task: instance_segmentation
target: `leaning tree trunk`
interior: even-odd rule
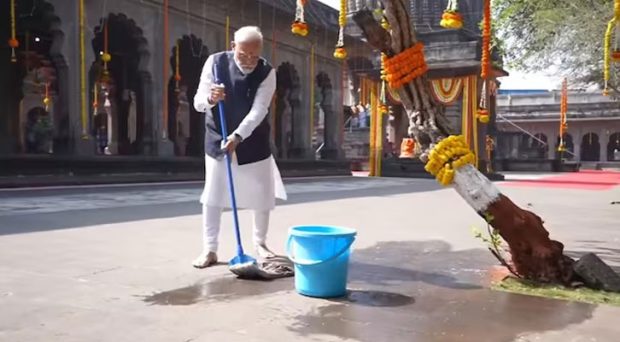
[[[563,254],[563,244],[550,239],[540,217],[529,211],[521,209],[505,196],[481,173],[470,163],[455,170],[453,184],[456,191],[496,230],[507,243],[510,249],[513,267],[517,274],[527,279],[542,282],[552,282],[568,284],[573,279],[572,259]],[[445,116],[443,106],[438,105],[430,93],[430,84],[425,74],[397,89],[410,121],[409,133],[413,135],[422,152],[420,158],[425,164],[428,160],[430,152],[438,142],[451,135],[452,130]],[[391,34],[382,27],[367,9],[354,14],[354,20],[364,33],[370,45],[390,57],[396,55],[417,43],[416,35],[411,24],[405,0],[382,0],[385,7],[385,16],[391,28]]]

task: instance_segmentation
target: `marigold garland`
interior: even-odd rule
[[[485,0],[484,5],[484,13],[482,33],[482,46],[481,69],[481,79],[487,79],[489,74],[490,66],[490,51],[491,29],[491,7],[490,0]]]
[[[45,89],[43,101],[44,107],[46,112],[49,111],[49,107],[51,103],[51,99],[49,95],[49,82],[47,82],[46,81],[44,90]]]
[[[489,114],[488,110],[484,109],[479,109],[477,112],[477,117],[480,122],[484,124],[486,124],[490,121]]]
[[[175,48],[175,55],[176,53],[175,60],[175,73],[174,77],[175,83],[175,92],[178,94],[180,91],[179,85],[182,78],[181,79],[180,68],[180,41],[182,40],[178,39]]]
[[[449,0],[446,10],[443,12],[441,21],[440,22],[440,26],[450,29],[461,29],[463,26],[463,19],[461,15],[458,10],[458,0]]]
[[[604,44],[604,86],[603,95],[607,96],[609,93],[608,87],[608,83],[610,78],[610,68],[611,50],[610,45],[611,47],[611,38],[612,32],[616,24],[616,19],[615,17],[609,21],[607,27],[605,35]],[[618,0],[615,1],[618,2]]]
[[[400,87],[423,75],[429,69],[425,61],[423,50],[424,46],[420,41],[411,47],[392,57],[387,57],[386,55],[382,55],[382,61],[385,71],[385,79],[388,83],[390,87],[395,89]]]
[[[104,43],[104,50],[101,56],[101,60],[103,61],[103,69],[101,79],[101,83],[108,83],[110,79],[108,68],[108,63],[111,61],[112,57],[108,50],[109,44],[108,36],[109,32],[108,19],[104,19],[103,25]]]
[[[11,48],[11,62],[16,63],[17,59],[15,51],[19,46],[19,41],[16,36],[16,23],[15,4],[15,0],[11,0],[10,3],[10,13],[11,37],[8,41],[8,44]]]
[[[611,45],[611,41],[612,35],[614,28],[618,29],[618,23],[620,20],[620,0],[614,0],[614,17],[608,22],[607,27],[604,38],[604,84],[605,82],[603,93],[605,96],[609,95],[608,83],[610,78],[610,65],[611,61],[616,62],[616,63],[620,62],[620,51],[617,45],[612,52]],[[616,46],[619,38],[618,36],[618,32],[616,32]]]
[[[335,49],[333,56],[338,59],[345,59],[347,56],[347,52],[344,46],[344,32],[346,24],[347,2],[346,0],[341,0],[340,4],[339,21],[339,34],[337,43]]]
[[[485,124],[489,122],[489,112],[487,108],[488,89],[487,85],[489,77],[490,63],[490,59],[491,21],[491,5],[490,0],[485,0],[484,2],[482,36],[482,45],[481,68],[481,76],[483,83],[481,92],[479,108],[477,112],[477,117],[480,123]]]
[[[385,59],[384,58],[385,54],[383,52],[381,55],[381,77],[380,75],[381,82],[380,105],[379,109],[380,113],[385,114],[389,114],[389,108],[387,104],[387,99],[386,78],[385,67],[384,63]],[[390,26],[386,24],[387,22],[384,16],[382,22],[382,27],[387,30]]]
[[[296,0],[296,10],[295,19],[292,25],[291,24],[291,29],[292,33],[301,36],[307,36],[309,32],[309,29],[304,17],[304,7],[308,0]]]
[[[568,97],[567,80],[565,77],[562,83],[561,97],[560,110],[560,130],[559,128],[560,143],[558,149],[559,153],[560,152],[566,151],[565,146],[564,140],[564,136],[567,131],[568,127],[567,122],[567,109]]]
[[[435,176],[438,182],[445,186],[449,185],[453,182],[455,171],[467,164],[471,164],[475,163],[475,157],[468,146],[463,135],[451,135],[437,143],[429,154],[428,161],[425,166],[425,170]]]

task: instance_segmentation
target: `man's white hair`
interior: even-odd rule
[[[238,44],[239,43],[258,41],[262,42],[263,38],[262,33],[259,27],[255,26],[244,26],[237,30],[234,34],[234,42]]]

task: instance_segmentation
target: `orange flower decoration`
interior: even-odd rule
[[[478,120],[482,123],[485,124],[489,122],[489,112],[485,109],[479,109],[477,113]]]
[[[11,39],[9,39],[8,43],[10,47],[14,49],[19,47],[19,41],[17,39],[13,38]]]
[[[291,31],[295,34],[302,36],[307,36],[309,32],[308,25],[304,22],[296,21],[292,24],[291,29]]]
[[[387,81],[391,88],[395,89],[401,87],[426,73],[428,68],[425,62],[423,50],[424,45],[420,42],[396,55],[390,58],[382,54],[382,60],[384,67],[385,80]]]
[[[439,25],[445,28],[455,29],[459,29],[463,27],[463,19],[461,15],[457,12],[453,11],[444,11],[442,15],[442,18]]]

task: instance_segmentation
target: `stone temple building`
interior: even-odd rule
[[[560,104],[561,96],[559,91],[544,91],[524,93],[513,93],[509,91],[498,96],[498,108],[497,127],[499,131],[498,144],[495,157],[499,160],[528,161],[554,160],[559,158],[558,147],[560,140],[559,134],[560,122]],[[567,151],[562,157],[570,161],[585,163],[597,163],[620,162],[620,105],[616,99],[604,96],[600,92],[568,91],[567,118],[568,129],[563,138]]]
[[[10,0],[0,4],[0,151],[0,156],[27,154],[50,154],[57,156],[127,155],[132,156],[203,156],[204,115],[195,111],[192,102],[198,84],[202,66],[208,55],[228,48],[234,30],[244,25],[259,25],[265,37],[264,55],[277,70],[277,90],[270,114],[274,135],[274,151],[279,159],[314,159],[319,143],[321,158],[342,159],[342,104],[350,98],[345,63],[332,57],[338,30],[338,11],[312,0],[306,8],[306,17],[311,33],[305,37],[292,35],[290,26],[294,18],[295,0],[168,0],[168,11],[164,11],[164,0],[15,0],[15,17],[11,19]],[[346,42],[353,59],[356,54],[366,55],[370,52],[360,40],[346,36]],[[19,46],[13,52],[7,43],[12,36],[11,27],[13,21]],[[225,30],[228,19],[230,24],[229,37]]]

